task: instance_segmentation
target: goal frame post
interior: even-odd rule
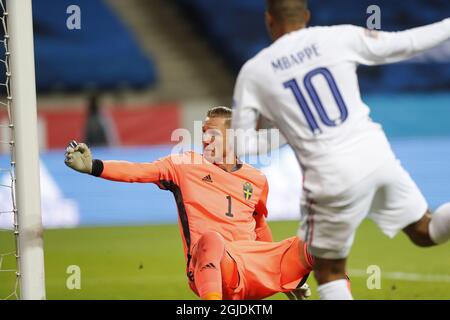
[[[18,246],[17,250],[19,263],[18,268],[20,284],[20,298],[26,300],[41,300],[46,299],[45,284],[43,240],[43,232],[41,210],[39,157],[35,73],[33,34],[32,0],[6,0],[6,9],[8,13],[8,37],[10,55],[11,89],[11,109],[13,125],[13,166],[15,174],[15,194],[18,219]]]

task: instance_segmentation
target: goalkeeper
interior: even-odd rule
[[[105,161],[92,159],[90,149],[84,144],[71,143],[66,150],[66,165],[77,171],[110,180],[124,182],[155,183],[162,189],[171,191],[174,195],[178,209],[180,230],[182,235],[185,254],[187,275],[190,287],[202,299],[216,300],[221,299],[261,299],[283,291],[292,299],[303,299],[311,294],[305,282],[312,268],[312,259],[303,242],[296,237],[292,237],[279,242],[272,242],[271,230],[266,222],[267,211],[266,204],[268,189],[266,177],[258,170],[247,164],[241,163],[227,146],[226,131],[230,127],[231,109],[224,107],[217,107],[209,110],[203,125],[203,136],[204,154],[189,152],[182,154],[172,155],[150,163],[133,163],[122,161]]]

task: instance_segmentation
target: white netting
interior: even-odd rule
[[[16,207],[14,189],[15,191],[14,158],[13,125],[11,115],[11,105],[12,97],[10,91],[10,79],[11,75],[9,65],[10,54],[8,49],[9,41],[9,37],[7,25],[7,18],[8,14],[5,5],[5,0],[0,0],[0,35],[4,36],[0,42],[0,78],[2,82],[0,84],[0,299],[19,299],[19,281],[20,275],[18,267],[18,258],[19,258],[17,246],[18,234],[17,212]]]

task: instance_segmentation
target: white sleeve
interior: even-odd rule
[[[232,127],[235,131],[235,144],[237,156],[241,156],[266,153],[273,149],[279,148],[286,143],[286,139],[280,134],[278,129],[272,128],[265,128],[261,131],[261,124],[267,125],[267,120],[263,124],[260,120],[265,119],[261,113],[263,98],[257,84],[248,73],[244,65],[237,79],[234,92],[233,103],[233,110]]]
[[[428,25],[399,32],[386,32],[370,30],[354,26],[345,26],[344,35],[344,42],[356,62],[367,65],[374,65],[390,63],[408,59],[416,55],[434,47],[450,39],[450,17],[442,21]]]

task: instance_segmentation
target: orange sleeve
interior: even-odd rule
[[[257,204],[255,208],[255,211],[259,214],[264,216],[267,217],[268,213],[266,205],[268,194],[268,183],[266,178],[264,178],[264,184],[261,195]]]
[[[268,186],[267,179],[265,179],[265,184],[261,196],[257,205],[255,209],[255,217],[256,225],[255,229],[256,235],[256,240],[259,241],[272,242],[273,240],[271,229],[267,223],[266,218],[268,214],[266,205],[268,193]]]
[[[256,230],[255,228],[256,236],[256,240],[258,241],[271,242],[273,241],[272,233],[270,228],[264,216],[259,214],[257,214],[255,218],[256,222]]]
[[[176,182],[176,175],[175,168],[169,157],[166,157],[150,163],[135,163],[124,161],[102,161],[103,165],[103,169],[100,175],[100,177],[108,180],[134,183],[132,182],[145,183],[156,183],[160,186],[161,181],[172,182]]]

